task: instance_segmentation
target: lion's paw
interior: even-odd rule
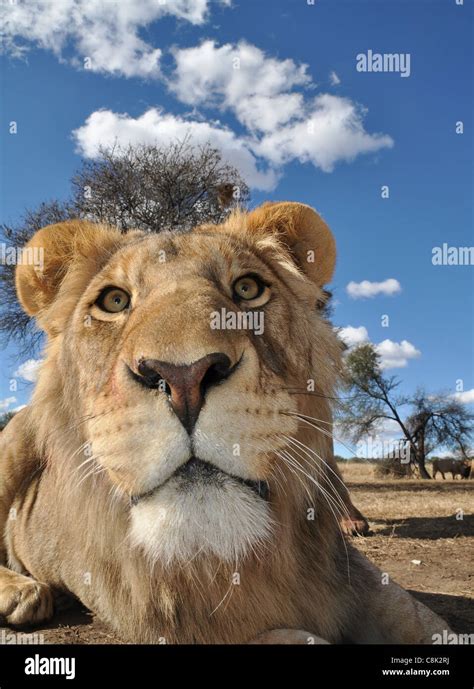
[[[6,619],[7,624],[14,626],[37,624],[51,618],[53,614],[53,597],[51,589],[48,585],[22,575],[12,575],[6,583],[0,579],[0,616]]]
[[[343,533],[349,536],[355,536],[359,535],[366,536],[370,534],[370,528],[368,522],[364,518],[348,517],[344,516],[340,521],[340,525]]]

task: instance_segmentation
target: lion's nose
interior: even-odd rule
[[[153,359],[142,359],[138,365],[138,372],[144,383],[151,388],[159,387],[160,383],[164,382],[168,389],[171,404],[174,411],[187,431],[191,434],[204,402],[206,394],[209,388],[225,379],[232,373],[234,369],[228,356],[222,353],[211,353],[188,365],[177,365]]]

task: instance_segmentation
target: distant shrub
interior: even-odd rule
[[[395,478],[414,478],[418,477],[418,472],[414,465],[410,463],[402,463],[399,458],[395,458],[385,458],[377,461],[374,468],[374,476],[381,478],[386,478],[390,477]]]

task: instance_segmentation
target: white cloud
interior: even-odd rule
[[[339,161],[349,162],[361,154],[370,153],[393,146],[393,140],[385,134],[370,134],[365,131],[363,121],[367,111],[349,99],[323,93],[309,100],[304,90],[315,88],[304,63],[299,65],[290,59],[280,60],[267,56],[260,49],[243,41],[236,45],[228,44],[219,47],[212,41],[205,41],[198,47],[173,50],[177,67],[168,81],[169,87],[180,100],[189,105],[218,108],[222,111],[230,111],[252,135],[252,151],[274,166],[281,166],[294,160],[311,163],[326,172],[331,172]]]
[[[113,2],[101,0],[24,0],[16,3],[3,2],[0,8],[0,20],[3,37],[3,50],[17,57],[24,55],[32,44],[55,53],[59,59],[64,59],[72,53],[72,62],[78,66],[84,66],[84,58],[91,58],[90,67],[92,71],[108,73],[130,77],[134,76],[155,78],[160,75],[161,50],[147,43],[140,35],[140,30],[165,16],[170,15],[197,25],[205,21],[211,0],[168,0],[164,2],[157,0],[117,0]],[[217,0],[222,4],[229,5],[231,0]]]
[[[394,295],[401,292],[401,286],[398,280],[391,278],[381,282],[371,282],[367,280],[358,283],[351,281],[346,288],[347,293],[354,299],[361,298],[370,298],[380,294],[389,295]]]
[[[354,347],[369,341],[368,331],[364,326],[356,327],[351,326],[347,326],[338,330],[338,336],[349,348]]]
[[[151,108],[137,118],[107,110],[93,112],[83,126],[73,132],[80,153],[91,159],[97,155],[99,145],[138,143],[168,143],[190,135],[193,142],[201,144],[208,140],[222,151],[225,158],[239,169],[250,186],[263,191],[270,191],[276,186],[283,166],[292,161],[309,162],[327,172],[331,171],[339,160],[350,161],[361,153],[366,153],[391,144],[391,138],[381,135],[368,135],[363,128],[360,110],[349,100],[325,94],[313,99],[311,119],[312,127],[308,130],[308,120],[295,120],[281,126],[274,126],[291,116],[291,99],[299,94],[257,95],[246,100],[245,113],[239,112],[245,125],[254,126],[259,121],[261,130],[268,127],[273,130],[259,135],[255,131],[240,136],[218,121],[204,121],[165,113],[161,108]],[[198,85],[194,96],[190,96],[189,101],[205,99],[205,81]],[[244,87],[240,82],[231,88],[240,94]],[[396,281],[388,280],[389,286],[380,288],[387,290]],[[269,107],[267,99],[278,101]],[[279,105],[280,101],[289,106],[287,110]],[[212,88],[207,96],[212,99]],[[271,92],[270,85],[263,89]],[[280,84],[276,78],[272,84]],[[297,79],[297,71],[292,78]],[[290,67],[284,68],[291,73]]]
[[[381,134],[368,134],[363,127],[364,110],[349,99],[322,93],[309,102],[299,117],[287,125],[265,135],[253,150],[274,165],[281,165],[297,160],[302,163],[311,163],[325,172],[331,172],[339,161],[351,162],[360,154],[372,153],[384,148],[393,147],[393,141],[389,136]]]
[[[162,80],[180,101],[195,108],[200,107],[206,117],[196,116],[194,123],[186,119],[186,125],[201,140],[206,130],[215,145],[222,144],[243,171],[249,170],[248,183],[256,189],[269,190],[276,185],[280,168],[293,161],[310,164],[330,173],[338,162],[350,162],[362,154],[369,154],[394,145],[389,135],[367,132],[364,127],[365,109],[349,99],[324,93],[310,97],[315,85],[308,73],[307,65],[288,59],[273,58],[246,41],[218,46],[213,40],[206,40],[196,47],[172,49],[175,64],[163,73],[161,64],[162,50],[151,42],[144,30],[164,16],[172,16],[196,25],[205,22],[211,4],[231,5],[231,0],[123,0],[112,2],[100,0],[24,0],[13,4],[1,3],[0,10],[3,51],[18,56],[25,54],[32,45],[51,51],[61,60],[83,69],[86,57],[90,60],[88,67],[91,71],[128,77],[139,77]],[[234,116],[244,131],[238,134],[213,121],[208,113],[212,107]],[[160,115],[172,128],[182,131],[184,118]],[[94,112],[80,131],[97,123]],[[137,130],[146,113],[135,120]],[[331,80],[334,85],[339,78],[332,71]],[[109,117],[113,135],[115,128]]]
[[[374,346],[381,358],[380,364],[382,369],[403,368],[407,366],[409,360],[418,358],[421,354],[421,352],[415,348],[415,346],[406,340],[403,340],[399,343],[387,339]]]
[[[245,140],[234,135],[234,142],[247,150],[247,154],[262,159],[268,165],[280,167],[294,160],[311,163],[325,172],[331,172],[337,163],[393,146],[393,141],[388,135],[365,132],[364,125],[366,110],[349,99],[323,93],[309,99],[308,92],[315,87],[306,64],[299,64],[291,59],[278,59],[267,55],[258,47],[243,40],[236,44],[217,45],[213,40],[206,40],[196,47],[172,49],[175,64],[169,75],[163,74],[161,66],[162,49],[151,43],[144,30],[162,17],[172,16],[198,26],[206,20],[210,6],[214,4],[230,6],[231,0],[119,0],[112,2],[100,0],[24,0],[16,3],[0,3],[0,16],[3,52],[22,57],[32,45],[51,51],[61,60],[92,71],[128,77],[140,77],[164,80],[169,88],[183,103],[208,109],[212,107],[232,113],[246,131]],[[332,86],[341,82],[333,70],[329,75]]]
[[[474,388],[472,389],[461,392],[454,393],[451,397],[457,400],[462,403],[467,404],[474,403]]]
[[[277,126],[285,123],[297,115],[303,104],[303,95],[291,92],[294,86],[310,86],[311,80],[308,74],[306,64],[298,65],[291,59],[280,60],[265,56],[264,52],[255,46],[243,41],[236,45],[226,44],[219,47],[212,41],[208,40],[196,47],[173,50],[176,68],[169,82],[169,87],[182,102],[191,105],[213,105],[223,110],[232,110],[239,121],[250,130],[271,131]]]
[[[224,158],[238,168],[249,185],[257,189],[268,191],[274,188],[279,177],[273,169],[259,165],[246,139],[237,137],[233,131],[218,122],[206,122],[192,120],[166,113],[156,108],[151,108],[136,119],[126,114],[115,113],[109,110],[96,111],[89,116],[84,125],[73,132],[79,152],[87,158],[97,157],[99,146],[109,146],[116,143],[120,146],[141,143],[152,143],[165,144],[183,139],[189,135],[193,144],[203,144],[208,141],[222,151]]]
[[[14,376],[22,378],[27,381],[31,382],[35,382],[37,379],[40,367],[44,360],[29,359],[20,365],[16,371],[14,372]]]
[[[221,150],[225,158],[240,170],[250,187],[264,191],[271,191],[278,182],[283,165],[292,161],[309,162],[327,172],[331,172],[338,160],[351,160],[359,153],[378,150],[381,144],[378,135],[371,136],[365,133],[353,106],[347,100],[325,95],[317,97],[314,102],[321,104],[313,119],[317,120],[313,134],[308,135],[307,122],[297,121],[277,128],[272,132],[259,137],[254,134],[240,136],[218,121],[195,119],[166,113],[160,108],[151,108],[136,118],[124,113],[116,113],[109,110],[94,111],[82,126],[73,132],[80,154],[90,158],[97,156],[99,145],[106,146],[116,143],[123,145],[130,143],[167,143],[181,139],[189,134],[193,143],[202,144],[207,141]],[[265,116],[267,123],[278,108]],[[259,100],[255,99],[252,107],[258,108]]]
[[[366,343],[372,344],[375,350],[380,355],[380,365],[381,369],[402,368],[406,367],[409,360],[418,358],[422,353],[414,347],[414,345],[406,340],[403,340],[399,343],[387,339],[377,344],[371,342],[369,336],[366,326],[352,327],[354,326],[347,326],[342,328],[336,329],[338,336],[346,345],[350,349]]]
[[[329,77],[331,85],[336,86],[340,84],[341,82],[341,80],[335,71],[331,71]]]
[[[0,400],[0,412],[4,412],[4,411],[8,410],[9,407],[17,401],[15,397],[11,396],[13,397],[9,397],[2,400]]]

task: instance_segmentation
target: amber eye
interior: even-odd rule
[[[249,301],[257,298],[262,294],[265,289],[265,285],[260,279],[255,276],[248,275],[240,278],[235,281],[233,288],[234,296],[241,300],[245,300]]]
[[[130,303],[130,298],[129,294],[120,288],[111,286],[104,289],[99,296],[96,302],[97,306],[104,311],[111,313],[117,313],[123,311]]]

